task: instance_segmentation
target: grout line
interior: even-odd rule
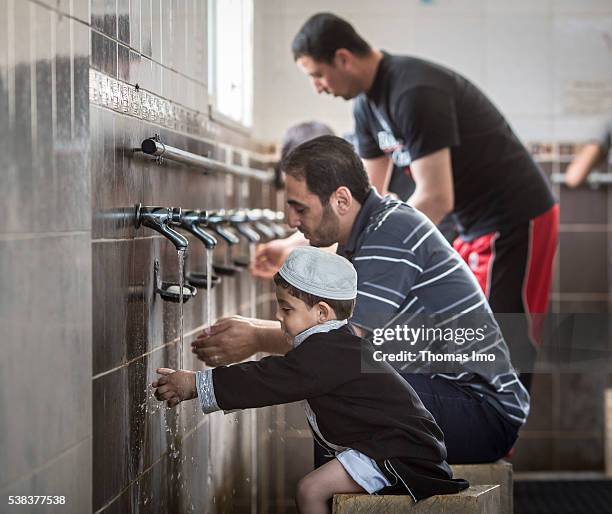
[[[29,2],[38,6],[54,12],[61,16],[72,20],[78,22],[87,27],[91,27],[90,23],[88,23],[76,17],[69,13],[64,12],[57,8],[55,8],[45,3],[40,0],[28,0]]]
[[[91,231],[66,231],[64,232],[29,232],[12,232],[0,234],[0,241],[10,241],[25,240],[40,239],[62,237],[70,237],[86,235],[90,235]]]
[[[97,374],[92,377],[92,381],[119,370],[123,368],[128,366],[133,363],[162,349],[175,344],[181,339],[177,336],[176,338],[168,342],[156,347],[151,350],[140,355],[120,365],[113,368]],[[188,337],[198,332],[203,330],[206,325],[203,324],[183,334],[183,338]]]
[[[104,505],[99,509],[94,512],[94,514],[98,514],[102,512],[109,507],[113,503],[120,498],[123,493],[127,491],[130,487],[141,479],[156,465],[168,454],[165,452],[159,456],[157,460],[152,463],[149,467],[142,471],[142,473],[135,479],[131,481],[123,488],[113,497]]]
[[[165,348],[173,345],[179,342],[180,338],[177,337],[168,342],[156,347],[151,350],[131,359],[130,360],[115,367],[92,376],[92,381],[100,378],[126,367],[144,357],[152,354]],[[276,298],[275,293],[264,293],[258,298],[257,305],[264,304]],[[191,336],[198,332],[203,331],[207,326],[207,324],[202,324],[183,334],[183,339]],[[236,312],[243,312],[250,306],[250,302],[244,302]]]

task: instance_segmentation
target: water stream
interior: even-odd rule
[[[212,323],[212,296],[211,292],[212,288],[213,258],[213,249],[208,248],[206,251],[206,266],[207,282],[206,286],[207,296],[207,321],[206,328],[210,327]]]
[[[178,328],[179,338],[178,351],[178,369],[183,369],[183,364],[184,342],[183,344],[184,332],[183,307],[184,272],[185,258],[186,250],[178,250],[178,264],[179,286],[179,323]]]

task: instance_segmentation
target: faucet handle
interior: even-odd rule
[[[182,209],[179,207],[173,207],[168,209],[169,216],[169,220],[173,223],[179,223],[181,222],[182,214]]]

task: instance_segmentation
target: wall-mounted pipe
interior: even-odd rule
[[[153,138],[148,138],[143,141],[141,145],[142,152],[146,154],[171,160],[192,166],[200,167],[209,170],[232,174],[237,176],[256,179],[265,182],[270,182],[274,181],[274,173],[270,171],[264,171],[236,165],[227,164],[196,154],[167,145]]]
[[[607,185],[612,184],[612,173],[591,172],[587,177],[586,183],[592,187],[596,188],[602,185]],[[551,177],[552,184],[565,184],[565,174],[561,173],[553,173]]]

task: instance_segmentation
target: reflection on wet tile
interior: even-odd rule
[[[92,47],[91,61],[92,67],[107,74],[112,77],[117,77],[117,43],[109,38],[92,30],[91,35],[91,49]]]

